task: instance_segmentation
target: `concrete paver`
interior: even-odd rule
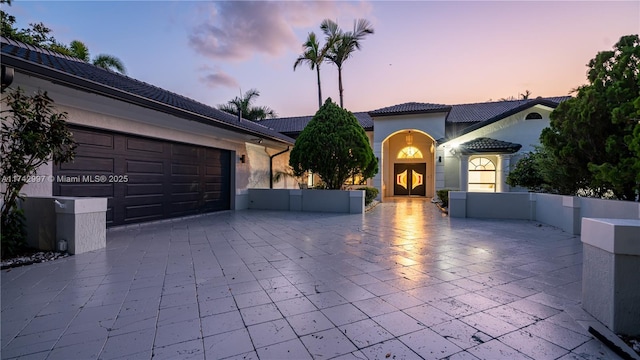
[[[580,305],[582,246],[578,237],[534,222],[447,218],[426,200],[410,199],[389,199],[364,215],[247,211],[227,212],[108,230],[106,249],[1,272],[2,359],[32,358],[37,359],[367,359],[617,359],[616,355],[596,340],[574,320]]]

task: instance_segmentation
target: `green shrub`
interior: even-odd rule
[[[358,189],[359,190],[365,190],[365,205],[367,205],[371,204],[374,199],[375,199],[379,192],[377,188],[371,187],[363,187]]]
[[[0,233],[0,240],[3,259],[12,257],[19,254],[22,250],[26,248],[26,234],[24,213],[22,209],[14,208],[8,212],[6,217],[2,219],[2,230]]]
[[[449,196],[448,195],[449,191],[455,191],[451,189],[441,189],[436,191],[438,197],[442,203],[443,208],[444,207],[448,207]]]

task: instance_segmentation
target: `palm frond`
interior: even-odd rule
[[[74,40],[70,43],[69,48],[73,54],[73,56],[86,62],[90,62],[90,56],[88,48],[83,42],[76,40]]]
[[[101,54],[92,60],[94,65],[111,71],[116,70],[122,74],[126,74],[126,70],[121,60],[116,57],[109,55]]]

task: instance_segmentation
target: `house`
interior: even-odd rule
[[[43,90],[48,92],[58,110],[66,112],[75,139],[79,144],[74,161],[58,165],[48,164],[38,171],[52,181],[26,185],[23,191],[28,196],[87,196],[108,198],[107,225],[113,226],[223,210],[249,208],[248,189],[276,187],[287,188],[299,187],[295,179],[285,178],[274,184],[274,174],[287,168],[290,150],[297,136],[311,120],[311,116],[265,120],[258,123],[239,118],[188,98],[120,74],[99,68],[74,58],[1,37],[2,86],[20,87],[28,93]],[[549,125],[549,113],[568,96],[524,100],[452,105],[421,103],[406,103],[354,114],[368,135],[375,156],[379,159],[379,173],[367,183],[380,189],[380,198],[395,196],[434,197],[436,190],[446,188],[473,191],[507,192],[506,176],[518,159],[537,144],[541,130]],[[91,181],[105,175],[106,181]]]
[[[43,89],[54,100],[57,111],[64,111],[78,146],[74,161],[58,165],[49,164],[39,169],[39,174],[47,177],[48,181],[26,185],[23,190],[27,196],[87,196],[108,198],[107,226],[120,225],[200,213],[248,207],[247,188],[269,188],[274,171],[284,170],[288,162],[288,150],[294,145],[294,139],[254,122],[242,119],[177,94],[123,75],[102,69],[74,58],[1,37],[2,86],[21,87],[27,94]],[[275,187],[298,187],[292,179],[282,179]]]
[[[393,196],[413,196],[434,197],[438,189],[458,189],[464,191],[507,192],[511,190],[505,181],[510,170],[525,153],[532,151],[539,142],[539,137],[543,128],[548,127],[550,114],[556,106],[570,96],[452,105],[421,103],[406,103],[354,114],[367,133],[375,155],[379,160],[379,173],[367,183],[379,189],[381,198]],[[295,139],[312,118],[312,116],[264,120],[260,123]]]

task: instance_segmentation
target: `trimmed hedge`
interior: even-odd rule
[[[443,208],[444,207],[448,207],[448,203],[449,199],[448,195],[449,191],[454,191],[456,190],[448,189],[441,189],[436,191],[438,197],[442,203]]]
[[[365,205],[368,205],[375,199],[379,192],[377,188],[371,187],[363,187],[358,189],[359,190],[365,190]]]

